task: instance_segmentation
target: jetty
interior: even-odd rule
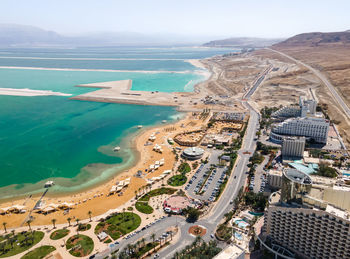
[[[86,93],[76,96],[69,98],[75,100],[79,100],[100,102],[115,103],[132,104],[145,105],[168,106],[174,106],[195,105],[200,102],[200,96],[196,96],[191,92],[171,92],[171,93],[155,91],[139,91],[131,90],[132,84],[132,80],[122,80],[120,81],[114,81],[76,85],[79,87],[98,88],[98,90]]]

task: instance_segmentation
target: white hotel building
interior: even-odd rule
[[[273,125],[270,136],[271,141],[278,143],[282,143],[284,137],[289,136],[303,136],[308,139],[312,139],[316,142],[326,144],[328,135],[329,127],[329,121],[323,118],[313,117],[299,117],[297,118],[291,118],[284,121],[280,123]]]

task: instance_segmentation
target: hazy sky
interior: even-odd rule
[[[0,23],[11,23],[31,25],[65,34],[105,31],[127,31],[149,33],[170,33],[190,35],[245,36],[274,37],[287,37],[298,33],[314,31],[340,31],[350,29],[350,0],[222,0],[90,0],[0,0]]]

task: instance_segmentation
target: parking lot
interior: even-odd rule
[[[185,191],[187,191],[189,196],[197,199],[211,201],[215,201],[216,194],[218,193],[220,186],[223,182],[225,178],[225,173],[227,169],[226,167],[218,167],[219,161],[219,157],[223,151],[220,150],[213,150],[211,155],[207,164],[201,164],[194,174],[185,187]]]

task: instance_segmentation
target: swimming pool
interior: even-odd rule
[[[236,220],[235,222],[238,226],[240,228],[244,228],[244,229],[248,227],[250,225],[248,223],[243,220]]]
[[[242,240],[243,238],[241,234],[242,233],[235,232],[235,238],[239,240]]]

